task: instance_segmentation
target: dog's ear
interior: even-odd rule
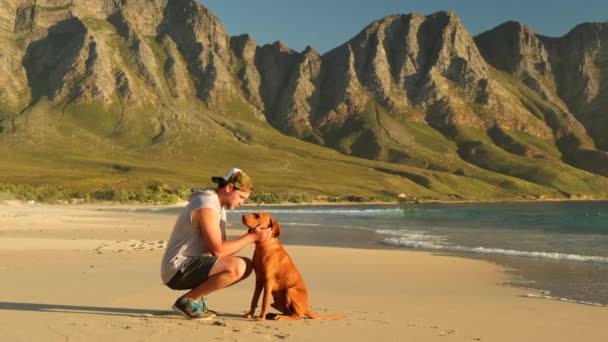
[[[272,216],[271,221],[271,225],[273,234],[272,235],[273,237],[278,238],[281,233],[281,228],[277,220],[275,220]]]

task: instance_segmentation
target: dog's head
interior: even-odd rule
[[[269,214],[265,212],[253,212],[255,213],[244,214],[242,217],[242,221],[244,225],[248,227],[250,232],[255,226],[261,225],[265,229],[272,229],[272,236],[276,238],[281,234],[281,228],[278,222]]]

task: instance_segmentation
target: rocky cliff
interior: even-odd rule
[[[281,42],[258,46],[250,35],[228,37],[218,18],[195,0],[0,0],[0,141],[22,136],[36,150],[46,134],[61,138],[68,130],[73,139],[129,149],[155,145],[172,153],[185,144],[206,143],[224,129],[240,143],[252,144],[259,135],[256,128],[270,125],[282,133],[353,156],[476,179],[494,184],[502,176],[556,189],[563,194],[584,193],[608,176],[607,104],[608,23],[581,24],[561,38],[542,37],[524,24],[508,22],[473,38],[453,12],[439,12],[431,15],[403,14],[388,16],[372,23],[347,42],[322,55],[310,47],[299,53]],[[401,172],[401,177],[430,188],[431,179]],[[508,181],[497,186],[509,189]]]
[[[536,34],[527,26],[514,22],[508,22],[478,36],[476,40],[486,60],[495,67],[512,75],[540,96],[549,108],[543,111],[547,125],[551,128],[566,161],[572,164],[608,176],[608,159],[605,152],[607,148],[605,131],[608,123],[608,116],[605,112],[608,96],[605,76],[608,71],[608,51],[605,47],[608,40],[608,23],[582,24],[576,27],[563,37],[551,38]]]

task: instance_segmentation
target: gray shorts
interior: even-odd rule
[[[182,290],[191,289],[196,287],[208,279],[210,273],[219,258],[218,256],[199,256],[195,257],[190,257],[166,285],[170,288],[176,290]]]

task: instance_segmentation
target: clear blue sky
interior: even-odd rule
[[[539,34],[556,37],[562,36],[579,23],[608,21],[608,0],[197,0],[219,17],[229,36],[251,33],[258,45],[281,40],[294,50],[301,51],[309,44],[322,54],[347,41],[373,21],[390,14],[414,12],[425,15],[442,10],[450,10],[458,15],[466,28],[474,35],[490,29],[508,20],[513,20],[526,24]]]

